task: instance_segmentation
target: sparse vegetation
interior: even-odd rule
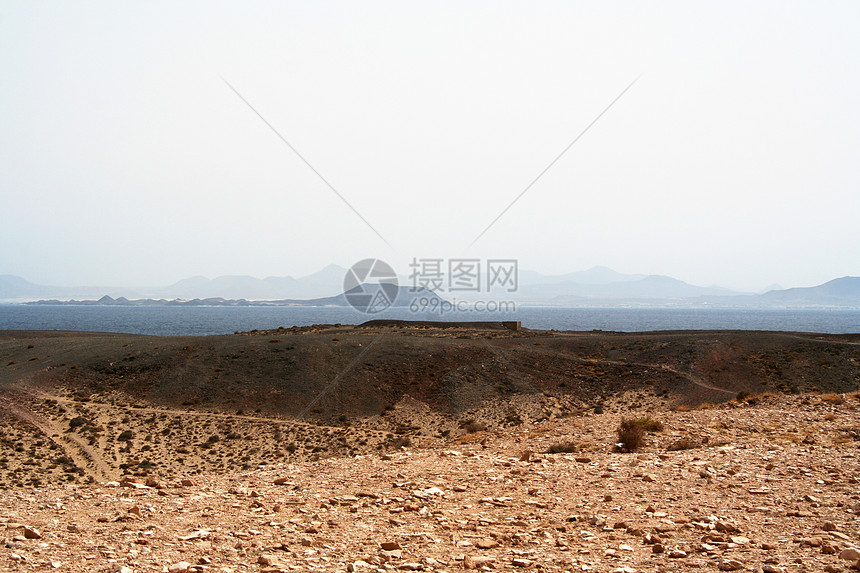
[[[409,436],[399,436],[395,438],[390,442],[392,448],[398,449],[411,446],[412,444],[411,440]]]
[[[623,419],[620,423],[616,431],[618,448],[622,451],[629,453],[638,450],[644,443],[645,431],[641,425],[637,423],[635,419]]]
[[[695,441],[688,436],[684,436],[674,442],[667,447],[667,451],[681,451],[693,449],[697,448],[700,444]]]
[[[661,421],[654,419],[649,416],[646,416],[635,419],[635,423],[642,427],[643,430],[647,432],[660,432],[664,429],[664,425]]]
[[[565,441],[561,442],[558,442],[550,445],[546,453],[554,454],[565,453],[573,453],[579,451],[579,446],[576,442],[570,441]]]
[[[484,423],[471,419],[467,420],[463,421],[459,425],[468,433],[475,433],[479,432],[486,431],[487,427]]]

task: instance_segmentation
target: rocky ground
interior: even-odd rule
[[[0,332],[0,571],[166,572],[391,571],[522,570],[619,572],[684,570],[845,571],[860,557],[860,335],[738,332],[572,333],[506,330],[499,325],[446,327],[395,323],[371,327],[317,326],[213,337],[158,337],[81,333]],[[619,448],[617,430],[624,419],[646,434],[640,448]]]
[[[687,411],[654,410],[628,411],[652,427],[642,448],[632,453],[617,452],[615,431],[629,402],[620,401],[618,411],[565,417],[494,431],[477,431],[384,453],[289,463],[276,462],[240,471],[157,477],[125,477],[121,483],[69,484],[53,477],[37,488],[12,488],[0,492],[0,521],[5,541],[0,566],[5,571],[53,570],[74,572],[211,571],[452,571],[464,569],[621,572],[689,570],[756,571],[845,571],[860,559],[860,400],[857,395],[806,395],[770,397]]]

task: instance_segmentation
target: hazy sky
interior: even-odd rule
[[[47,284],[159,285],[194,275],[302,276],[333,262],[345,266],[365,257],[385,258],[404,274],[412,257],[519,258],[520,267],[554,275],[602,264],[623,272],[668,274],[695,284],[751,288],[812,285],[860,271],[860,2],[273,2],[4,2],[0,4],[0,272]],[[636,77],[639,81],[470,249],[468,244]],[[223,76],[391,244],[390,248],[221,80]]]

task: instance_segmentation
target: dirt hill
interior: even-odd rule
[[[860,337],[756,332],[577,333],[518,331],[479,325],[442,327],[396,323],[369,327],[319,326],[211,337],[171,338],[86,333],[5,332],[0,335],[0,509],[6,540],[0,568],[14,572],[43,567],[65,571],[217,571],[539,569],[554,571],[666,571],[693,568],[766,571],[844,570],[860,541],[860,392]],[[641,447],[618,448],[621,420],[634,418],[646,434]]]

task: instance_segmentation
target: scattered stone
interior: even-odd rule
[[[167,573],[187,573],[191,567],[190,563],[183,561],[170,565],[167,569]]]
[[[717,568],[722,571],[736,571],[744,569],[745,565],[741,562],[737,560],[727,559],[729,560],[722,560],[717,564]]]
[[[840,547],[834,543],[829,541],[827,541],[821,544],[821,552],[825,554],[835,554],[840,552]]]
[[[42,534],[36,529],[28,526],[24,526],[23,530],[24,538],[32,540],[42,539]]]
[[[463,565],[465,569],[473,570],[479,568],[486,567],[495,562],[495,558],[487,556],[476,556],[466,555],[463,560]]]
[[[717,521],[714,525],[714,527],[717,531],[725,533],[739,533],[740,531],[738,528],[730,523],[723,521]]]

